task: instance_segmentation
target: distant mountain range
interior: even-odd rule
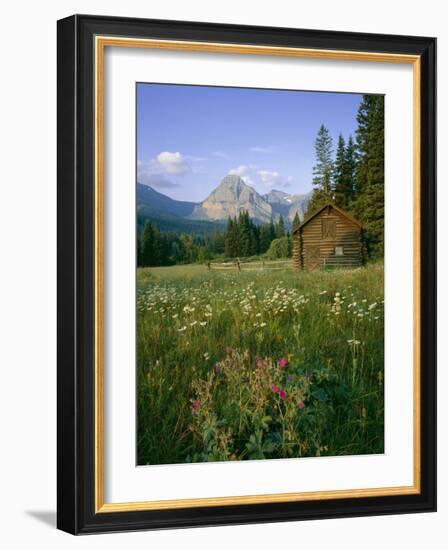
[[[297,211],[301,222],[303,219],[312,193],[302,194],[300,195],[288,194],[282,191],[276,190],[271,190],[268,194],[263,195],[263,199],[271,205],[274,214],[278,216],[281,215],[287,220],[292,222]]]
[[[224,226],[228,218],[236,216],[243,211],[248,211],[251,218],[257,222],[264,223],[269,222],[271,218],[275,220],[282,214],[287,225],[291,224],[297,211],[301,221],[312,193],[301,195],[293,195],[277,190],[273,190],[264,195],[260,195],[255,189],[245,183],[241,177],[234,175],[227,175],[208,197],[200,203],[175,200],[146,185],[137,183],[137,204],[138,224],[140,229],[146,219],[150,219],[157,223],[162,230],[170,230],[206,234],[214,231],[220,226]]]

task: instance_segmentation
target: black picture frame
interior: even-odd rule
[[[58,136],[58,383],[57,416],[58,420],[57,527],[72,534],[252,523],[424,512],[436,511],[436,169],[436,38],[278,28],[78,15],[58,21],[58,88],[57,92]],[[421,308],[420,323],[421,345],[421,446],[421,490],[419,494],[222,506],[95,513],[95,470],[94,311],[95,307],[94,262],[95,258],[94,113],[94,38],[98,35],[285,47],[417,55],[421,61],[421,190],[421,258]]]

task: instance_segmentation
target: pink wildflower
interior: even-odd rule
[[[286,392],[284,390],[280,390],[278,394],[280,399],[284,399],[286,396]]]
[[[278,361],[277,363],[280,368],[282,368],[286,367],[289,363],[288,359],[285,357],[281,357]]]
[[[275,385],[272,385],[271,388],[272,392],[277,393],[279,393],[280,389]]]
[[[299,400],[297,404],[298,409],[301,410],[305,407],[305,403],[301,400]]]
[[[231,354],[233,352],[233,348],[229,346],[226,348],[226,350],[227,354]]]
[[[200,402],[196,400],[197,401],[193,401],[193,405],[192,403],[193,408],[195,411],[199,411],[201,407],[201,403]]]

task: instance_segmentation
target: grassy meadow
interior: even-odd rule
[[[207,270],[206,266],[196,264],[154,268],[139,268],[137,276],[137,383],[138,405],[138,464],[152,464],[382,453],[384,449],[384,390],[383,386],[384,338],[383,265],[375,263],[358,269],[294,273],[289,267],[243,270]]]

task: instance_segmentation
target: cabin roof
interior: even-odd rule
[[[335,205],[331,202],[327,202],[319,208],[311,215],[304,220],[293,232],[294,234],[298,231],[309,222],[318,215],[326,208],[330,206],[338,212],[347,219],[362,229],[362,224],[346,212]]]

